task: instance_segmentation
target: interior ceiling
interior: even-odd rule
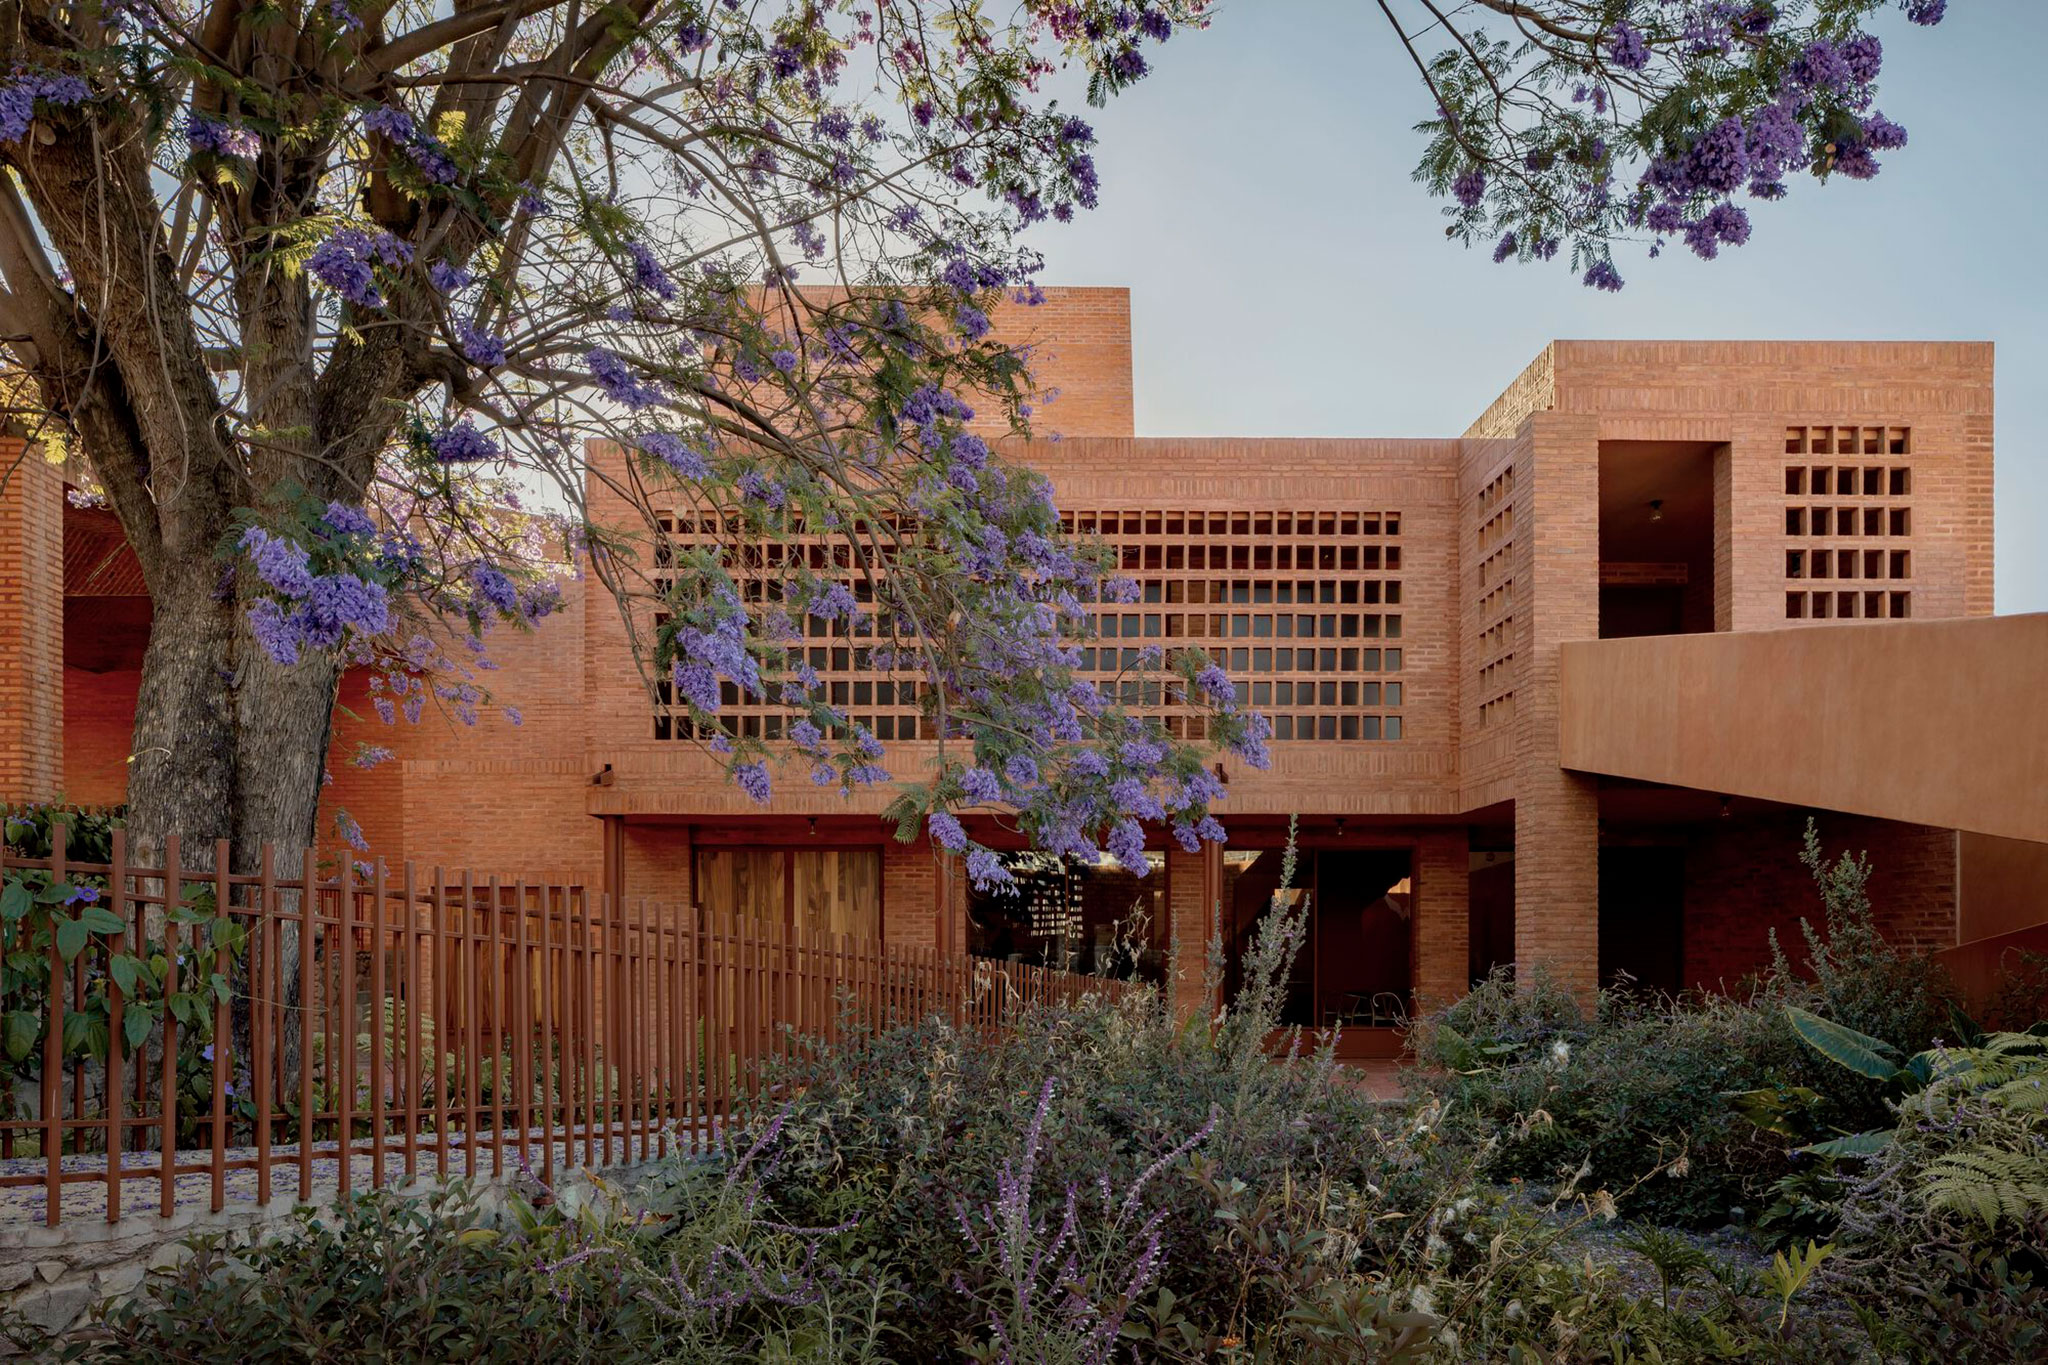
[[[1718,446],[1713,443],[1608,441],[1600,445],[1599,487],[1601,560],[1608,562],[1678,562],[1711,559],[1713,518],[1713,459]],[[1652,501],[1661,501],[1661,520],[1652,520]]]
[[[1786,813],[1795,809],[1778,803],[1687,788],[1604,778],[1600,782],[1598,796],[1600,819],[1605,823],[1628,825],[1692,824],[1716,820],[1723,817],[1736,818]]]
[[[120,597],[146,595],[139,564],[114,514],[104,509],[74,507],[67,504],[64,515],[64,552],[65,592],[67,597]]]

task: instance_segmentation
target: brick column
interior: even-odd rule
[[[1785,426],[1781,418],[1766,415],[1741,418],[1734,424],[1730,442],[1715,456],[1715,627],[1716,631],[1771,629],[1785,626],[1784,455]]]
[[[965,919],[966,893],[964,867],[923,838],[911,845],[892,840],[884,846],[882,861],[883,935],[886,942],[954,954],[967,952]]]
[[[1453,1002],[1466,993],[1469,977],[1469,835],[1461,828],[1425,833],[1416,850],[1412,899],[1411,940],[1411,977],[1414,1009],[1418,1014]]]
[[[1207,947],[1212,926],[1214,889],[1209,884],[1210,850],[1189,854],[1174,846],[1165,853],[1168,882],[1169,951],[1167,993],[1178,1015],[1184,1016],[1207,1006],[1203,994]]]
[[[60,470],[46,462],[40,449],[26,449],[18,439],[0,440],[0,477],[6,480],[0,496],[0,801],[43,801],[60,797],[63,784],[63,483]]]
[[[1527,490],[1527,533],[1518,546],[1522,580],[1530,585],[1517,623],[1523,667],[1517,697],[1515,831],[1516,956],[1519,972],[1542,966],[1561,982],[1589,992],[1598,985],[1598,792],[1594,780],[1559,767],[1558,671],[1561,642],[1597,638],[1599,623],[1599,468],[1597,427],[1594,417],[1544,412],[1528,418],[1518,478]]]

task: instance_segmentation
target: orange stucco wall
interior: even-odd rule
[[[2048,613],[1972,620],[1916,621],[1575,643],[1564,647],[1560,730],[1562,761],[1567,768],[2022,839],[2048,840],[2048,709],[2041,706],[2040,679],[2048,675]]]

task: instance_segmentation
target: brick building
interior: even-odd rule
[[[1234,958],[1274,886],[1289,817],[1297,817],[1314,934],[1288,1004],[1296,1019],[1371,1021],[1459,991],[1498,962],[1541,963],[1580,985],[1624,972],[1661,987],[1733,983],[1815,902],[1794,855],[1807,812],[1819,808],[1827,844],[1871,851],[1882,923],[1894,937],[1936,949],[2048,919],[2010,904],[2048,831],[2038,784],[1999,745],[1959,770],[1951,747],[1900,773],[1884,763],[1905,734],[1968,703],[1973,678],[1942,672],[1943,626],[1992,612],[1992,353],[1988,344],[1554,342],[1460,436],[1423,440],[1179,439],[1134,436],[1127,294],[1069,288],[1009,327],[1030,328],[1058,439],[1012,450],[1053,478],[1073,528],[1115,544],[1143,600],[1100,612],[1099,663],[1146,645],[1199,644],[1222,660],[1277,729],[1269,772],[1227,762],[1229,847],[1189,856],[1159,839],[1156,877],[1019,862],[1027,893],[1002,900],[972,894],[925,843],[896,844],[877,817],[885,792],[849,800],[786,780],[766,814],[720,779],[629,662],[625,624],[594,582],[571,585],[569,610],[532,635],[500,641],[492,689],[525,723],[383,729],[349,681],[339,754],[359,736],[399,749],[398,760],[368,773],[336,764],[328,805],[348,809],[383,858],[531,873],[986,955],[1099,955],[1124,934],[1191,999],[1205,938],[1219,931]],[[0,504],[0,795],[119,801],[148,602],[108,514],[65,507],[58,471],[29,460]],[[823,649],[814,661],[906,773],[928,754],[909,689]],[[1656,652],[1707,639],[1715,651],[1792,638],[1807,653],[1789,678],[1738,668],[1718,691],[1658,710],[1712,664]],[[2001,618],[1987,648],[2003,659],[2041,650],[2041,618]],[[1778,759],[1810,738],[1821,747],[1804,768]],[[1853,652],[1872,648],[1908,661],[1871,667]],[[769,713],[736,708],[737,724],[773,727]],[[2040,726],[2017,696],[2007,725]]]

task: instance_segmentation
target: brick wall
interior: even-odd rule
[[[965,949],[964,898],[959,876],[943,864],[944,855],[923,838],[909,845],[890,839],[882,847],[883,929],[885,941],[917,949],[959,951]],[[949,914],[940,913],[943,896]]]
[[[1799,919],[1823,923],[1823,906],[1808,872],[1798,863],[1805,818],[1790,815],[1713,821],[1696,827],[1686,852],[1684,975],[1688,985],[1727,989],[1768,963],[1770,934],[1797,961],[1805,955]],[[1955,944],[1958,882],[1957,837],[1952,831],[1825,812],[1817,817],[1823,848],[1830,862],[1845,852],[1868,854],[1874,870],[1869,886],[1874,922],[1889,942],[1929,952]]]
[[[63,672],[63,792],[66,799],[83,804],[119,804],[125,801],[134,715],[140,676],[137,671],[125,669],[99,673],[67,667]]]
[[[1988,348],[1945,345],[1559,342],[1547,348],[1459,441],[1142,439],[1132,436],[1129,301],[1124,290],[1052,290],[1043,309],[1003,310],[999,330],[1035,344],[1034,373],[1059,395],[1037,415],[1038,440],[1009,442],[1009,453],[1053,477],[1062,506],[1121,512],[1364,509],[1401,515],[1404,729],[1401,741],[1280,743],[1265,774],[1230,760],[1226,821],[1296,813],[1352,816],[1353,828],[1516,812],[1520,955],[1588,985],[1596,966],[1596,817],[1592,784],[1556,766],[1555,648],[1598,633],[1598,453],[1600,441],[1679,441],[1717,445],[1714,623],[1738,628],[1784,625],[1784,437],[1788,424],[1850,421],[1906,425],[1914,431],[1914,615],[1981,613],[1991,606],[1991,398]],[[472,730],[439,719],[389,730],[374,720],[358,677],[347,683],[326,808],[347,808],[383,856],[598,883],[603,865],[598,813],[626,816],[628,878],[670,883],[687,875],[688,841],[669,832],[689,820],[754,821],[763,815],[690,745],[654,739],[651,705],[617,610],[595,579],[569,584],[570,611],[529,634],[502,632],[492,640],[494,706]],[[17,477],[0,511],[0,703],[0,780],[54,794],[68,770],[74,798],[113,799],[123,787],[135,679],[119,670],[35,684],[59,660],[51,620],[12,604],[51,597],[62,506],[52,470],[26,465],[39,491]],[[928,846],[895,846],[880,827],[888,935],[903,942],[955,948],[963,941],[961,888],[946,885]],[[1503,579],[1480,580],[1480,527],[1502,504],[1481,494],[1512,472],[1511,611],[1489,596]],[[783,771],[771,819],[875,814],[887,792],[842,799]],[[1414,949],[1418,984],[1431,993],[1462,976],[1454,928],[1424,919]],[[1429,914],[1432,882],[1463,903],[1448,834],[1426,836],[1417,897]],[[1168,865],[1175,922],[1206,922],[1198,865],[1173,854]],[[394,747],[397,761],[366,774],[347,765],[357,741]],[[933,759],[931,744],[898,742],[889,762],[905,778]],[[596,480],[588,490],[593,517],[620,522],[630,509]],[[1785,879],[1774,863],[1747,900],[1730,892],[1726,906],[1761,905]],[[1754,947],[1746,927],[1709,961],[1733,962]],[[1512,621],[1506,654],[1484,642],[1487,629]],[[1741,849],[1712,846],[1696,857],[1741,864]],[[1939,896],[1924,921],[1913,933],[1935,932]],[[506,705],[524,711],[524,726],[506,724]]]
[[[0,438],[0,556],[0,801],[39,801],[64,797],[63,554],[63,502],[61,473],[46,461],[40,448],[28,449],[18,437]]]
[[[1519,544],[1519,576],[1528,586],[1517,617],[1522,668],[1515,718],[1515,871],[1517,964],[1520,969],[1546,968],[1555,979],[1585,991],[1598,985],[1598,819],[1596,783],[1559,767],[1557,693],[1558,647],[1563,641],[1597,638],[1599,613],[1598,452],[1596,420],[1586,416],[1538,412],[1528,419],[1517,457],[1518,485],[1526,491],[1527,529]]]
[[[1208,941],[1212,930],[1213,906],[1206,901],[1205,863],[1206,853],[1188,853],[1173,846],[1166,851],[1170,951],[1168,993],[1177,1011],[1187,1013],[1202,1007]]]
[[[1469,968],[1469,841],[1466,829],[1430,830],[1419,838],[1415,852],[1411,946],[1411,978],[1417,1012],[1455,1001],[1466,992]]]

